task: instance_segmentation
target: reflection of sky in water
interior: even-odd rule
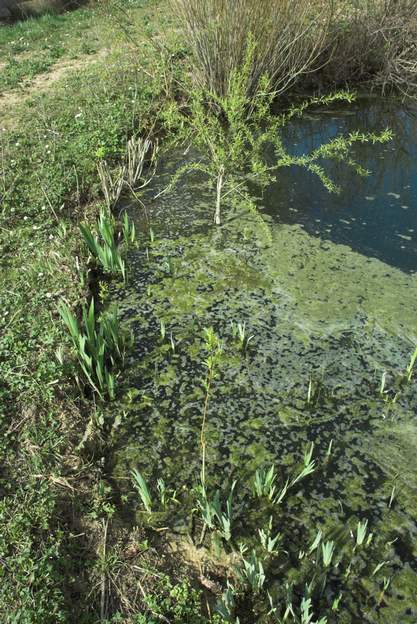
[[[353,107],[348,107],[343,111],[327,111],[298,120],[286,131],[287,146],[292,153],[301,154],[309,151],[338,134],[358,129],[362,131],[378,131],[389,126],[396,135],[391,143],[382,146],[369,144],[357,147],[355,153],[358,160],[364,167],[372,172],[368,178],[361,178],[344,164],[326,164],[326,169],[343,190],[339,196],[327,192],[316,177],[299,168],[284,169],[279,172],[278,181],[264,193],[263,203],[267,212],[285,223],[301,223],[308,233],[338,243],[344,243],[360,253],[378,258],[405,271],[417,271],[417,111],[407,110],[401,105],[379,100],[365,100]]]

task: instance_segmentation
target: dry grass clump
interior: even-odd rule
[[[417,0],[346,0],[339,7],[329,31],[329,42],[322,60],[327,63],[324,73],[327,79],[339,84],[343,82],[356,83],[367,81],[382,88],[382,92],[394,88],[404,93],[417,93]]]
[[[195,76],[200,85],[221,97],[227,93],[231,74],[244,63],[249,37],[255,41],[256,47],[247,87],[248,94],[254,94],[262,74],[269,74],[278,93],[285,91],[301,76],[313,68],[325,45],[332,14],[332,3],[328,0],[172,0],[175,9],[182,19],[195,61]]]
[[[47,13],[60,13],[66,10],[78,8],[87,2],[87,0],[4,0],[0,0],[0,8],[6,9],[6,15],[12,19],[21,19],[38,16]]]

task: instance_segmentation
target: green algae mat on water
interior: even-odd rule
[[[417,622],[417,540],[417,479],[413,463],[417,448],[417,383],[406,383],[404,376],[417,335],[417,274],[407,274],[374,258],[366,257],[343,245],[308,235],[301,226],[280,224],[240,206],[233,209],[221,229],[210,226],[210,204],[198,185],[166,194],[150,205],[149,221],[154,235],[149,239],[141,207],[128,210],[144,233],[139,250],[130,256],[130,276],[126,288],[112,293],[134,333],[136,348],[125,374],[122,431],[113,461],[115,480],[125,492],[129,470],[137,466],[153,481],[162,476],[175,489],[196,485],[200,474],[200,433],[205,392],[204,328],[212,327],[222,343],[222,356],[209,407],[207,427],[207,476],[209,484],[221,486],[234,480],[249,484],[256,469],[275,464],[278,474],[296,463],[311,441],[319,464],[318,471],[287,499],[285,517],[294,552],[320,529],[332,533],[352,519],[367,520],[376,538],[374,560],[367,561],[369,581],[363,581],[364,592],[383,595],[371,572],[382,561],[391,584],[378,610],[356,605],[354,596],[345,597],[346,608],[334,622]],[[247,536],[252,522],[259,521],[259,512],[246,510],[244,501],[239,502],[235,529]],[[181,531],[187,530],[186,504],[171,521]],[[237,323],[244,327],[249,343],[243,350],[236,336]]]

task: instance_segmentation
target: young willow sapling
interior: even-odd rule
[[[163,111],[163,121],[168,130],[174,130],[176,144],[192,146],[196,157],[192,158],[177,170],[166,190],[175,185],[181,177],[192,172],[199,172],[207,177],[216,194],[214,217],[214,223],[220,226],[223,207],[228,196],[237,196],[245,200],[251,200],[249,187],[252,183],[263,189],[275,180],[278,170],[284,167],[299,166],[318,176],[329,192],[340,192],[339,188],[329,177],[321,164],[323,160],[342,162],[351,167],[362,177],[369,174],[352,156],[351,149],[355,143],[384,143],[391,139],[391,133],[388,129],[378,134],[354,132],[336,137],[307,153],[300,156],[290,154],[284,145],[282,131],[292,118],[301,116],[310,106],[327,106],[335,102],[352,102],[356,98],[352,92],[340,91],[327,96],[314,97],[278,115],[271,113],[275,97],[270,80],[265,75],[260,79],[256,93],[250,98],[247,93],[248,77],[257,48],[253,38],[249,38],[245,60],[241,68],[231,72],[229,88],[224,96],[220,96],[206,89],[188,85],[183,91],[191,94],[185,105],[174,102]],[[272,159],[265,156],[272,151]]]

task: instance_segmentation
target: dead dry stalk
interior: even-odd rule
[[[153,178],[156,172],[158,147],[157,143],[153,143],[148,139],[144,139],[140,137],[133,137],[127,143],[126,150],[125,163],[113,171],[106,161],[100,161],[97,166],[103,194],[106,202],[107,207],[110,211],[115,207],[121,196],[125,187],[133,193],[137,190],[145,188]],[[143,176],[145,165],[149,164],[149,170],[146,177]]]
[[[147,186],[152,179],[155,172],[156,159],[158,148],[157,143],[153,143],[148,139],[144,139],[140,137],[132,137],[127,144],[126,182],[129,187],[133,190]],[[143,179],[143,170],[148,159],[150,167],[147,177]]]
[[[126,173],[126,168],[124,165],[119,167],[116,172],[112,173],[111,169],[106,161],[100,161],[97,166],[98,173],[100,178],[101,184],[107,207],[110,211],[118,201],[121,195],[124,186]]]

